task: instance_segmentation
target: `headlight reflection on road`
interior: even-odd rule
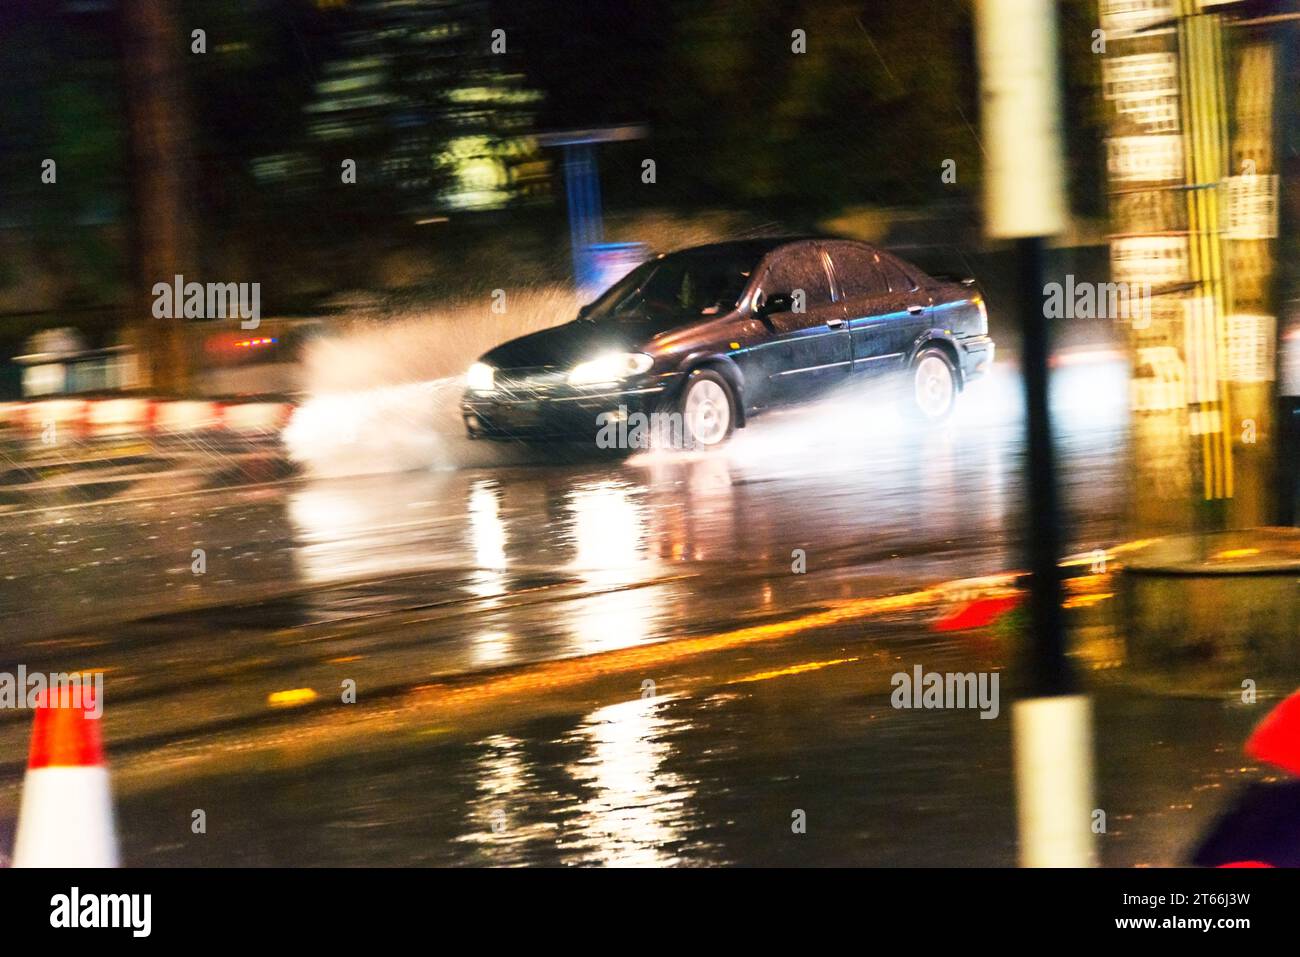
[[[449,495],[464,494],[454,473],[438,472],[306,482],[286,495],[286,510],[298,541],[294,554],[302,584],[322,585],[345,579],[377,578],[433,568],[454,562],[460,566],[468,561],[458,548],[451,550],[438,534],[442,503]]]
[[[508,538],[506,527],[499,514],[499,488],[495,482],[488,480],[478,480],[471,485],[468,501],[469,532],[476,566],[472,574],[473,579],[470,589],[477,594],[485,596],[502,593],[505,587],[506,549]]]
[[[291,491],[286,498],[287,514],[301,544],[294,552],[303,583],[324,584],[341,579],[384,576],[432,566],[440,556],[430,546],[427,523],[435,512],[434,504],[447,483],[446,476],[410,476],[374,477],[308,483]]]
[[[643,562],[644,520],[641,507],[633,500],[626,486],[612,481],[580,485],[569,494],[569,508],[572,518],[572,534],[574,546],[574,564],[579,572],[595,584],[623,584],[639,577],[638,565]]]
[[[506,860],[500,859],[498,852],[503,849],[522,853],[530,842],[549,843],[554,833],[554,825],[547,823],[528,824],[520,816],[521,809],[537,798],[535,776],[529,768],[522,742],[515,738],[497,734],[477,743],[483,750],[475,760],[475,783],[477,794],[469,808],[471,830],[455,839],[462,842],[484,845],[494,864],[527,862],[512,856]]]
[[[494,734],[476,743],[480,751],[474,762],[475,797],[470,802],[466,831],[455,840],[480,846],[488,864],[530,864],[530,847],[546,853],[558,845],[562,859],[573,863],[633,866],[659,866],[679,863],[673,848],[699,827],[692,822],[697,784],[663,767],[672,753],[671,740],[691,729],[689,723],[663,714],[671,696],[659,696],[623,702],[595,710],[563,738],[565,748],[579,753],[562,768],[572,784],[542,784],[555,776],[540,773],[523,742],[507,735]],[[564,819],[530,820],[530,807],[565,807]]]
[[[567,848],[579,851],[581,863],[626,866],[666,866],[679,862],[672,848],[693,829],[689,819],[695,803],[695,784],[663,767],[671,753],[670,738],[690,729],[687,722],[664,715],[670,695],[630,700],[595,710],[569,738],[584,744],[584,758],[568,766],[568,773],[591,794],[578,808],[573,823],[580,835],[575,842],[563,841]]]
[[[719,557],[713,553],[720,550],[729,555],[737,540],[736,510],[732,464],[726,454],[653,453],[631,459],[629,465],[644,471],[653,523],[648,530],[647,552],[667,561],[704,561]],[[683,483],[690,492],[683,500],[681,490]],[[752,516],[752,520],[761,522],[762,516]]]
[[[612,481],[578,486],[570,493],[568,505],[572,518],[573,570],[595,588],[616,588],[637,583],[651,576],[646,567],[644,507],[633,498],[627,486]],[[661,611],[655,597],[660,589],[648,587],[595,595],[580,603],[574,611],[571,624],[577,653],[591,653],[640,643],[652,634],[652,624]]]
[[[507,632],[493,630],[474,635],[471,639],[470,653],[476,665],[490,667],[506,663],[511,659],[513,648],[513,635]]]

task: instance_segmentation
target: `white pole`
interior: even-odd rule
[[[1013,704],[1012,722],[1021,865],[1027,867],[1095,867],[1091,706],[1087,696],[1071,695],[1029,699]]]
[[[982,121],[987,162],[984,174],[987,231],[991,236],[1016,240],[1022,339],[1022,364],[1026,402],[1028,528],[1034,529],[1026,548],[1031,574],[1028,666],[1035,697],[1013,705],[1013,741],[1021,862],[1025,866],[1094,866],[1091,711],[1088,699],[1074,692],[1074,681],[1066,650],[1059,566],[1061,510],[1057,492],[1048,387],[1051,328],[1042,306],[1044,239],[1065,229],[1067,214],[1062,156],[1055,0],[976,0],[976,25],[982,97]]]

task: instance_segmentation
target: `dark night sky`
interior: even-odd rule
[[[516,0],[493,4],[493,23],[500,22],[512,39],[512,45],[533,82],[542,84],[548,95],[539,119],[541,128],[550,129],[651,119],[653,91],[673,33],[671,5],[660,0],[607,0],[603,2],[572,3],[549,0]]]

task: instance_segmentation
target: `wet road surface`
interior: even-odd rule
[[[950,425],[919,436],[893,409],[841,399],[758,419],[720,454],[650,453],[624,460],[509,451],[499,464],[327,478],[292,473],[276,445],[100,442],[55,451],[8,444],[9,473],[0,502],[0,670],[106,672],[105,732],[114,766],[126,861],[139,864],[696,863],[1008,864],[1015,860],[1008,715],[892,710],[888,676],[919,663],[932,670],[1002,669],[1014,660],[1014,629],[936,633],[935,616],[1001,581],[972,581],[1014,569],[1022,498],[1015,374],[1002,371],[974,387]],[[1241,768],[1236,749],[1256,715],[1212,700],[1153,699],[1104,686],[1097,718],[1110,757],[1099,762],[1101,800],[1115,810],[1102,857],[1108,863],[1173,863]],[[1123,369],[1098,362],[1067,367],[1056,375],[1064,487],[1071,514],[1071,551],[1088,552],[1117,542],[1122,504]],[[0,849],[7,846],[31,721],[27,711],[0,711]],[[190,832],[195,808],[207,812],[208,833]],[[791,833],[792,813],[806,812],[807,834]]]

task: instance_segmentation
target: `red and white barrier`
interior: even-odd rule
[[[207,401],[177,401],[158,403],[154,421],[158,432],[191,432],[219,428],[222,422],[221,407],[219,403]]]
[[[271,401],[233,402],[206,400],[166,400],[141,397],[117,397],[100,399],[56,398],[26,402],[0,403],[0,428],[9,427],[39,434],[51,428],[79,435],[106,436],[129,434],[178,434],[219,430],[249,435],[277,433],[287,424],[293,409],[292,403]]]
[[[293,407],[287,403],[239,403],[222,406],[221,412],[224,425],[227,430],[241,433],[278,432],[287,424]]]

